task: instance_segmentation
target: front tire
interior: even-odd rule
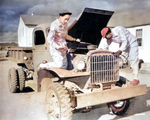
[[[17,79],[17,73],[15,69],[16,68],[10,68],[9,71],[8,79],[9,89],[11,93],[16,93],[17,91],[18,80]]]
[[[46,100],[47,110],[48,116],[50,120],[70,120],[72,119],[72,115],[71,104],[68,92],[65,88],[65,87],[61,85],[58,83],[53,83],[49,85],[46,96]]]
[[[107,104],[107,105],[110,110],[111,111],[115,114],[121,116],[125,115],[125,114],[129,108],[130,103],[130,99],[126,99],[124,100],[120,100],[113,102]],[[126,84],[126,78],[125,78],[121,76],[120,77],[118,82],[117,80],[116,86],[122,87],[123,84]]]
[[[107,104],[109,109],[111,110],[109,111],[111,111],[115,114],[121,116],[125,115],[125,114],[129,107],[130,103],[129,99],[125,99],[127,100],[123,100],[112,102]]]

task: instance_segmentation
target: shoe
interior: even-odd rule
[[[39,63],[36,70],[38,74],[38,72],[42,69],[40,66],[41,63]]]
[[[83,108],[81,111],[81,113],[85,113],[90,112],[92,108],[90,107],[86,108]]]
[[[134,79],[130,84],[132,86],[138,85],[139,84],[139,80]]]
[[[138,65],[139,71],[141,67],[142,62],[143,63],[145,62],[141,59],[140,58]]]
[[[42,63],[44,64],[49,63],[45,60],[43,60]]]
[[[45,67],[40,67],[40,64],[46,64],[48,62],[45,60],[43,60],[42,63],[39,63],[36,70],[37,72],[37,74],[40,70],[44,69],[48,69]]]

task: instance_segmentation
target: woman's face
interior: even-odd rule
[[[67,23],[70,18],[70,15],[63,15],[65,16],[60,16],[59,18],[61,23],[63,24]]]
[[[110,33],[106,35],[106,38],[107,40],[111,39],[113,35],[111,34],[113,33]]]

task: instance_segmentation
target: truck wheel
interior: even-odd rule
[[[21,67],[17,68],[17,69],[19,80],[19,90],[22,91],[23,91],[23,90],[25,87],[25,75],[22,67]]]
[[[53,83],[49,85],[46,95],[46,102],[47,108],[48,118],[51,120],[70,120],[72,119],[72,115],[71,104],[68,92],[65,88],[65,87],[61,85],[58,83]]]
[[[125,114],[129,107],[130,103],[129,99],[125,99],[127,100],[123,100],[112,102],[107,104],[109,109],[111,110],[109,111],[111,111],[115,114],[120,116],[125,115]]]
[[[126,112],[129,108],[130,103],[130,99],[124,99],[126,100],[121,100],[113,102],[107,104],[109,109],[111,110],[109,111],[111,111],[115,114],[120,116],[125,115]],[[118,82],[117,80],[116,86],[122,87],[122,85],[126,83],[126,78],[125,78],[121,76],[120,77]]]
[[[9,89],[11,93],[15,93],[17,90],[18,81],[17,78],[17,73],[15,69],[16,68],[10,68],[9,71],[8,79]]]

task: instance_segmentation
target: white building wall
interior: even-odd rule
[[[20,20],[18,30],[18,46],[21,47],[32,47],[32,34],[34,27],[29,27],[25,25],[21,17]]]
[[[18,30],[18,46],[21,47],[24,45],[26,45],[25,36],[25,26],[23,21],[20,17],[20,20]]]
[[[142,45],[143,46],[139,47],[139,58],[144,60],[144,62],[150,63],[150,25],[145,25],[147,26],[141,26],[130,28],[127,29],[135,36],[136,36],[136,29],[142,29],[143,30],[142,35]]]

